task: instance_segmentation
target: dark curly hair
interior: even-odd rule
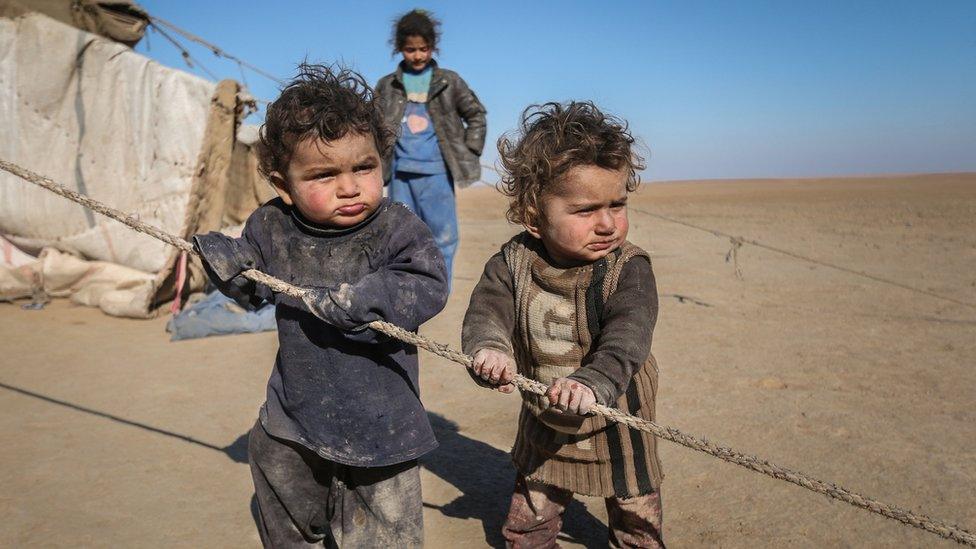
[[[265,121],[261,129],[258,153],[260,173],[269,178],[274,173],[285,174],[295,146],[306,138],[318,138],[328,142],[339,139],[351,132],[372,136],[381,158],[389,153],[395,141],[395,133],[386,123],[370,87],[361,75],[345,67],[303,63],[298,66],[298,75],[285,86],[278,98],[268,106]]]
[[[412,36],[420,36],[425,40],[432,51],[437,51],[437,46],[441,34],[440,30],[441,22],[435,18],[432,12],[422,9],[413,9],[395,19],[392,26],[392,32],[390,43],[393,48],[393,55],[399,53],[404,47],[407,37]]]
[[[545,192],[551,192],[560,184],[560,180],[572,167],[592,165],[611,170],[627,169],[628,173],[627,191],[635,191],[640,181],[638,172],[645,168],[643,159],[635,150],[635,141],[625,121],[604,113],[594,103],[573,101],[566,103],[551,102],[540,105],[531,105],[523,111],[517,135],[506,134],[499,138],[497,145],[503,173],[499,185],[501,192],[511,199],[506,217],[514,224],[534,223],[541,210],[540,201]]]

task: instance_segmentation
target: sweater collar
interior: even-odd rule
[[[330,237],[334,237],[346,235],[357,232],[369,224],[383,211],[389,206],[389,198],[384,198],[375,210],[364,220],[353,226],[342,228],[336,228],[316,223],[307,219],[293,206],[289,208],[291,216],[299,226],[304,231],[315,236]]]
[[[433,57],[425,68],[432,68],[432,81],[436,80],[439,73],[438,63]],[[402,60],[397,66],[397,68],[394,74],[396,80],[402,85],[403,83],[404,63]]]

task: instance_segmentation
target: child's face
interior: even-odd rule
[[[415,71],[422,71],[431,60],[432,52],[427,42],[422,36],[411,35],[406,37],[401,52],[404,60],[408,67]]]
[[[627,183],[629,174],[627,170],[610,170],[591,165],[575,167],[568,171],[554,191],[541,197],[541,211],[536,225],[526,225],[526,229],[533,236],[540,239],[551,257],[561,265],[574,266],[595,262],[620,247],[627,237],[629,226],[627,211]]]
[[[327,141],[317,138],[306,139],[298,143],[293,152],[286,174],[273,174],[271,179],[279,195],[287,204],[295,206],[305,218],[316,223],[337,228],[350,227],[362,221],[375,211],[382,200],[382,189],[383,185],[381,161],[372,136],[358,133],[348,133],[340,139]]]

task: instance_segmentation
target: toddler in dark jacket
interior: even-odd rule
[[[530,107],[523,116],[521,134],[516,141],[499,140],[503,190],[510,197],[509,220],[526,228],[490,259],[474,292],[463,323],[462,347],[474,357],[471,371],[477,381],[511,393],[515,371],[551,386],[547,396],[524,395],[512,458],[519,474],[503,532],[510,548],[555,548],[563,513],[575,494],[603,497],[608,508],[610,545],[617,547],[662,547],[660,485],[662,474],[654,436],[587,414],[594,403],[613,406],[653,421],[658,369],[649,351],[659,303],[649,255],[628,241],[627,197],[636,187],[642,160],[633,150],[634,141],[623,122],[601,112],[593,103],[574,102]]]
[[[301,547],[322,543],[329,547],[419,547],[423,541],[421,492],[417,459],[437,446],[419,395],[416,348],[368,329],[369,322],[382,319],[413,331],[443,308],[448,295],[445,262],[426,225],[406,208],[383,199],[382,159],[394,141],[363,78],[350,71],[303,64],[298,75],[269,107],[261,136],[260,164],[279,196],[260,207],[248,219],[241,239],[211,233],[193,238],[212,281],[226,294],[250,305],[266,301],[275,303],[280,346],[259,417],[249,436],[249,457],[259,511],[259,532],[268,547]],[[241,275],[246,269],[256,269],[311,291],[305,299],[297,299],[255,284]]]

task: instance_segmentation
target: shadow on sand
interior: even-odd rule
[[[501,535],[501,527],[507,513],[515,477],[515,471],[509,454],[490,445],[460,433],[456,423],[438,414],[429,412],[428,416],[440,444],[439,448],[421,459],[422,467],[457,488],[462,494],[442,507],[424,503],[427,507],[436,509],[448,517],[466,519],[471,518],[481,521],[486,541],[491,547],[504,547],[504,540]],[[563,531],[559,539],[592,547],[604,547],[607,543],[607,527],[587,510],[579,501],[574,501],[565,511]]]
[[[247,433],[241,436],[231,444],[225,447],[221,447],[195,438],[191,436],[171,431],[70,402],[4,383],[0,382],[0,388],[49,403],[119,423],[183,441],[194,445],[221,452],[237,463],[247,463]]]
[[[456,423],[436,413],[428,413],[429,418],[440,444],[438,449],[421,459],[422,466],[459,490],[462,495],[444,506],[424,505],[437,510],[449,517],[465,519],[472,518],[482,522],[486,542],[493,547],[504,547],[501,527],[507,512],[515,475],[509,454],[460,433]],[[220,452],[236,463],[247,463],[248,432],[243,433],[230,445],[222,447],[182,434],[0,382],[0,388],[60,406]],[[560,539],[593,547],[606,546],[607,527],[588,512],[581,503],[575,501],[568,507],[564,517],[564,528]],[[256,523],[258,519],[256,501],[252,498],[251,511]]]

